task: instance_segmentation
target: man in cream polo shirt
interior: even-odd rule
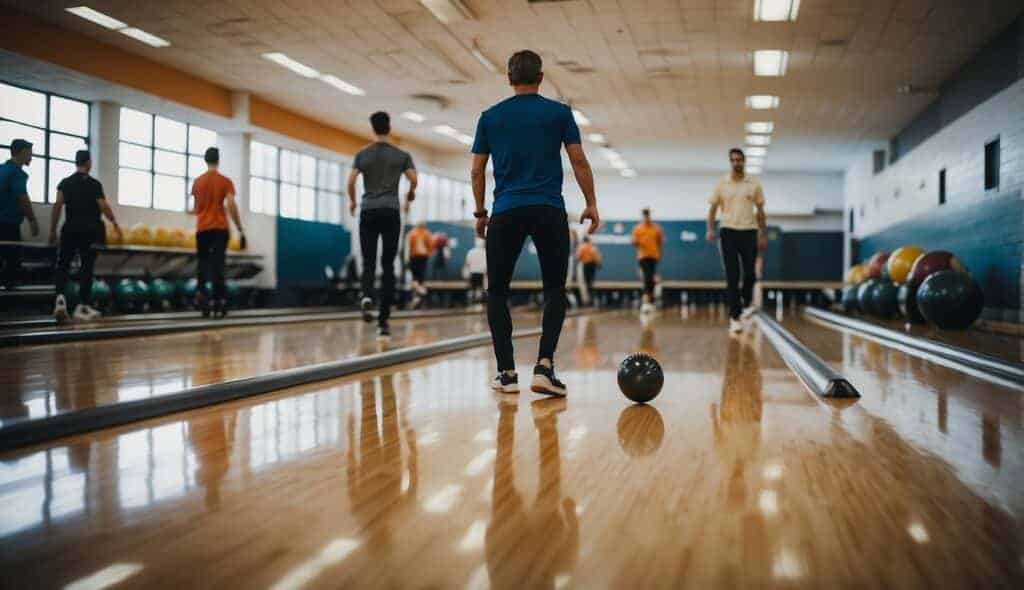
[[[715,228],[717,213],[721,210],[720,248],[727,278],[727,298],[730,314],[729,332],[736,333],[742,332],[744,326],[739,319],[749,317],[756,309],[753,304],[753,290],[756,279],[755,263],[758,252],[763,252],[766,246],[764,202],[764,195],[760,183],[745,174],[745,156],[742,150],[734,148],[728,153],[732,170],[717,186],[709,199],[710,207],[707,220],[706,241],[713,243],[715,239]],[[741,268],[743,280],[742,290],[740,286]]]

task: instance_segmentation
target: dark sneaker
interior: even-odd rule
[[[383,323],[378,326],[377,333],[377,339],[385,339],[390,338],[391,334],[389,326],[387,323]]]
[[[541,394],[560,397],[565,397],[567,394],[566,386],[555,377],[554,371],[553,367],[548,367],[538,363],[535,367],[531,387],[531,391]]]
[[[362,318],[364,322],[369,323],[373,321],[373,316],[372,312],[373,302],[371,298],[367,297],[363,297],[360,303],[361,310],[362,314]]]
[[[500,372],[492,381],[491,388],[502,393],[519,393],[518,378],[517,373],[512,373]]]
[[[227,315],[227,304],[226,300],[221,299],[214,302],[213,310],[213,314],[215,318],[225,318]]]

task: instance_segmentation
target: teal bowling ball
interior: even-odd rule
[[[69,280],[66,284],[62,292],[64,296],[69,310],[73,310],[75,306],[81,302],[80,297],[80,284],[76,281]]]
[[[920,324],[926,321],[919,311],[916,296],[918,286],[909,283],[905,283],[899,287],[898,298],[898,303],[901,315],[911,324]]]
[[[137,286],[138,281],[128,278],[124,278],[117,283],[113,291],[115,302],[118,310],[124,313],[134,313],[142,310],[143,300]]]
[[[110,305],[112,297],[112,292],[108,283],[99,279],[95,279],[92,284],[91,293],[92,303],[95,308],[104,312]]]
[[[149,285],[149,301],[151,308],[161,310],[170,309],[174,296],[174,285],[168,281],[163,279],[158,278],[152,280]]]
[[[139,310],[143,312],[149,304],[152,296],[150,285],[145,281],[140,279],[136,281],[136,288],[138,292],[139,305],[142,309]]]
[[[942,270],[929,275],[921,284],[916,294],[918,307],[923,317],[941,329],[963,330],[971,326],[981,314],[984,306],[984,296],[982,290],[970,275],[952,270]]]
[[[226,296],[228,304],[232,306],[239,306],[242,302],[242,289],[238,282],[233,280],[228,280],[226,283]]]
[[[898,294],[898,287],[890,281],[881,281],[875,287],[872,293],[872,304],[875,316],[884,319],[893,319],[899,315]]]
[[[880,282],[876,279],[868,279],[859,285],[857,289],[857,297],[858,307],[861,313],[870,315],[874,315],[873,296],[873,290]]]

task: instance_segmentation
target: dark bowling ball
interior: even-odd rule
[[[898,303],[901,313],[910,323],[917,324],[924,323],[925,321],[918,308],[916,296],[917,286],[905,283],[899,287],[898,298]]]
[[[969,274],[952,270],[945,270],[934,273],[922,282],[916,294],[919,310],[924,318],[943,329],[967,329],[980,315],[984,305],[984,296],[979,286]]]
[[[144,311],[151,301],[152,293],[151,286],[145,281],[140,279],[136,281],[136,289],[138,293],[138,311]]]
[[[80,286],[78,282],[73,280],[68,280],[64,288],[63,293],[65,297],[67,307],[71,312],[80,302]]]
[[[908,283],[919,286],[927,278],[933,273],[944,270],[951,270],[959,272],[967,272],[966,268],[951,252],[939,250],[928,252],[918,257],[915,261],[911,269],[907,279]]]
[[[617,432],[620,446],[629,456],[638,457],[648,455],[658,450],[662,443],[665,430],[664,422],[658,410],[651,405],[630,405],[621,411],[617,424]]]
[[[655,398],[660,392],[664,383],[664,375],[662,369],[656,359],[644,353],[637,353],[626,357],[620,364],[617,378],[620,389],[629,399],[637,403],[646,403]]]
[[[92,302],[94,307],[102,311],[106,310],[109,306],[112,297],[112,293],[109,284],[102,280],[94,279],[91,291]]]
[[[872,293],[872,301],[875,314],[878,318],[889,319],[895,318],[899,314],[898,299],[898,288],[894,283],[887,281],[881,281],[874,289]]]
[[[124,278],[116,284],[113,292],[115,301],[119,310],[125,313],[131,313],[137,311],[140,306],[140,295],[138,291],[136,281],[129,278]]]
[[[874,315],[873,298],[873,291],[879,282],[877,279],[870,279],[861,283],[857,289],[857,295],[858,307],[861,313],[870,315]]]
[[[858,291],[857,286],[851,286],[843,289],[842,302],[843,310],[849,313],[856,312],[859,307],[857,296]]]
[[[242,292],[241,287],[237,281],[232,280],[228,280],[225,285],[226,289],[226,295],[228,304],[232,306],[240,306],[242,302]]]
[[[152,280],[149,286],[150,304],[155,309],[165,310],[170,308],[174,297],[174,288],[173,284],[163,279],[157,278]]]

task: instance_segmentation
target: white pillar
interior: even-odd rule
[[[117,203],[118,188],[120,114],[121,105],[111,102],[99,101],[92,104],[90,125],[91,133],[91,142],[90,149],[93,161],[93,168],[92,173],[103,185],[108,200],[115,208]]]

